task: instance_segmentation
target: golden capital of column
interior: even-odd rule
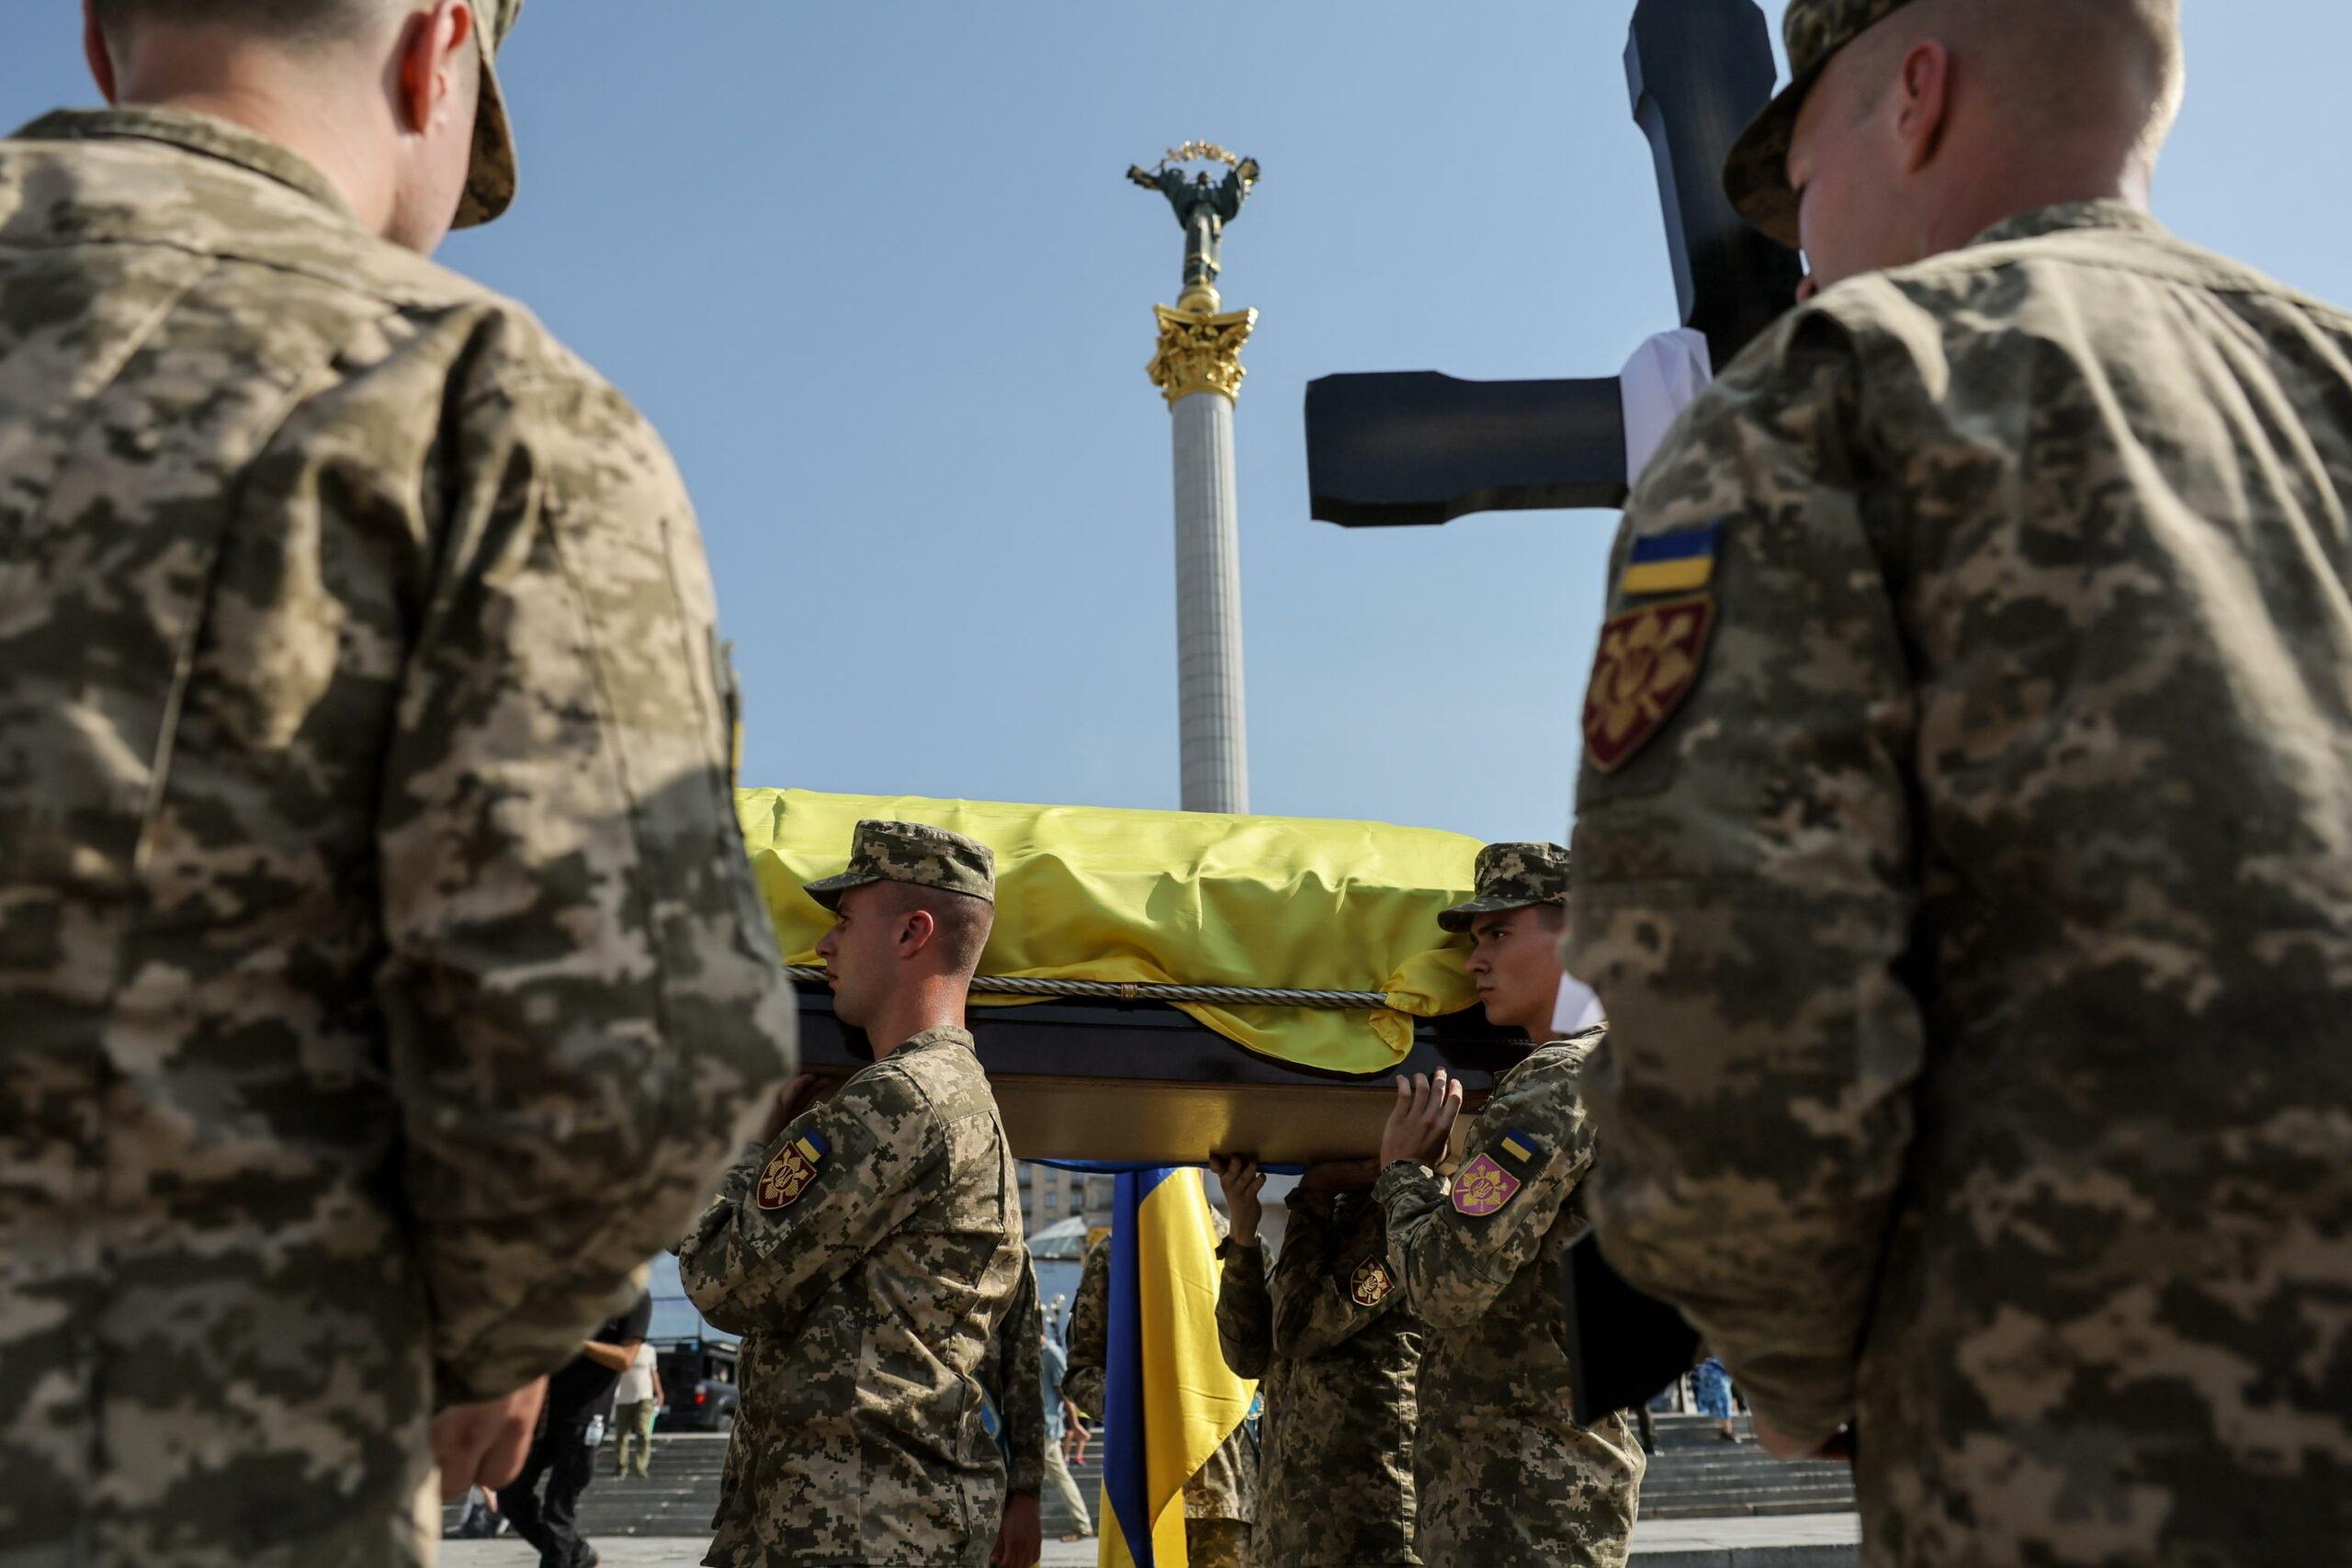
[[[1238,358],[1254,329],[1259,314],[1254,309],[1232,312],[1154,306],[1159,331],[1157,353],[1148,367],[1148,375],[1171,406],[1184,397],[1204,391],[1215,392],[1235,402],[1246,373]]]

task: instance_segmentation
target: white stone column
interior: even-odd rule
[[[1156,307],[1161,338],[1149,371],[1171,412],[1178,626],[1182,802],[1185,810],[1236,814],[1249,812],[1245,685],[1241,624],[1234,409],[1244,373],[1238,355],[1256,325],[1255,310],[1219,313],[1213,291],[1174,308]]]
[[[1199,391],[1177,400],[1172,408],[1173,459],[1182,808],[1189,811],[1246,813],[1249,809],[1246,715],[1238,530],[1238,493],[1234,455],[1234,403],[1217,391]]]

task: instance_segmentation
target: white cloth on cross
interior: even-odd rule
[[[1629,486],[1636,483],[1680,412],[1703,390],[1713,378],[1712,358],[1705,336],[1694,329],[1683,328],[1656,335],[1644,343],[1628,361],[1620,378]]]
[[[1551,1033],[1554,1038],[1564,1038],[1604,1022],[1606,1016],[1596,992],[1574,976],[1564,973],[1557,993]]]

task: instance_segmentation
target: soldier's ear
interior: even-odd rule
[[[119,101],[117,73],[94,0],[84,0],[84,38],[85,59],[94,81],[101,95],[110,106]]]
[[[928,949],[938,933],[938,921],[929,909],[917,906],[902,910],[899,943],[903,955],[911,957]]]

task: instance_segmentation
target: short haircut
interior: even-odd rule
[[[93,0],[98,22],[109,41],[119,47],[142,18],[160,16],[180,25],[228,28],[270,38],[298,47],[348,41],[363,36],[411,0]]]
[[[1855,46],[1864,51],[1872,84],[1863,113],[1874,112],[1905,54],[1922,39],[1939,39],[1970,62],[1985,68],[1998,80],[2006,111],[2045,134],[2083,130],[2128,139],[2131,149],[2152,165],[2178,113],[2187,78],[2179,27],[2180,0],[1915,0],[1862,35]]]
[[[992,929],[994,908],[990,901],[961,893],[896,882],[885,884],[894,894],[893,913],[901,915],[920,909],[933,916],[935,931],[933,941],[948,971],[969,977],[976,971]]]

